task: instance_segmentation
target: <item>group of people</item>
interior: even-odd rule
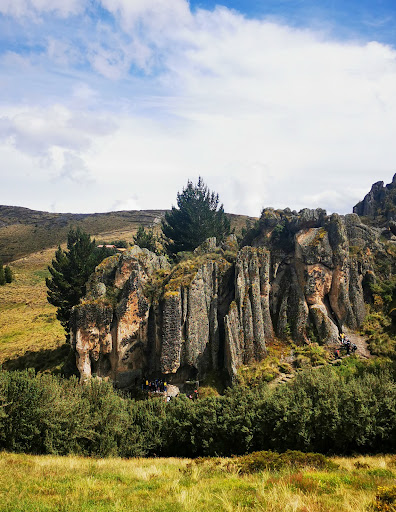
[[[166,393],[167,391],[167,382],[162,381],[161,379],[149,380],[144,379],[143,383],[142,384],[142,391],[152,392],[159,393]]]
[[[338,359],[340,356],[340,350],[345,349],[347,355],[353,354],[355,353],[357,349],[357,345],[356,344],[351,342],[347,336],[343,333],[341,332],[340,337],[339,335],[340,344],[341,346],[335,350],[335,355]]]

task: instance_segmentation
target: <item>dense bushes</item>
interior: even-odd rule
[[[13,372],[0,372],[0,449],[23,452],[64,454],[75,453],[96,456],[118,455],[123,457],[157,455],[190,457],[241,454],[264,450],[284,451],[289,449],[333,453],[396,451],[396,385],[391,370],[378,365],[305,370],[290,383],[272,387],[265,386],[250,391],[236,386],[221,397],[210,397],[194,402],[182,397],[165,404],[162,398],[137,401],[126,398],[114,391],[110,383],[93,380],[84,386],[75,379],[66,380],[50,375],[35,375],[33,371]]]
[[[269,451],[254,452],[248,455],[243,456],[236,459],[236,466],[241,474],[248,474],[263,471],[279,471],[286,468],[296,470],[296,469],[313,468],[320,470],[334,470],[338,468],[336,464],[322,454],[316,453],[304,453],[300,451],[288,450],[286,452],[280,453]]]

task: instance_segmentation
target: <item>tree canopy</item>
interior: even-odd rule
[[[46,279],[47,290],[47,298],[49,303],[57,307],[57,317],[65,329],[69,334],[69,321],[72,308],[77,305],[86,292],[86,284],[90,275],[91,275],[95,268],[105,257],[109,256],[109,252],[104,248],[100,249],[96,248],[95,240],[91,240],[90,235],[85,233],[78,228],[69,230],[67,241],[67,250],[65,251],[59,246],[52,261],[52,266],[48,267],[51,277]]]
[[[166,246],[169,253],[173,255],[182,251],[192,251],[210,237],[215,237],[219,240],[221,240],[230,233],[230,223],[224,211],[222,203],[219,207],[219,197],[217,193],[210,191],[203,181],[200,176],[196,185],[189,181],[181,193],[177,193],[177,208],[173,206],[171,211],[166,213],[164,221],[162,223],[162,229],[167,241]]]
[[[8,265],[4,267],[4,271],[5,281],[7,283],[11,283],[13,279],[13,276],[11,268]]]
[[[141,248],[145,248],[157,254],[157,246],[158,238],[154,233],[152,229],[146,231],[144,227],[140,226],[136,234],[133,238],[134,244],[138,245]]]
[[[0,260],[0,286],[1,286],[6,284],[6,280],[5,273],[2,260]]]

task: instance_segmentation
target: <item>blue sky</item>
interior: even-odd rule
[[[251,18],[261,18],[272,17],[286,23],[291,26],[302,27],[326,27],[336,38],[357,38],[370,41],[375,40],[394,45],[396,41],[396,9],[394,0],[257,0],[233,0],[223,3],[228,7],[242,13]],[[212,9],[217,5],[215,1],[190,1],[191,8],[199,8]]]
[[[346,214],[377,180],[390,182],[396,169],[396,94],[396,6],[392,0],[341,1],[337,0],[226,1],[222,2],[174,0],[0,0],[0,153],[2,185],[0,203],[53,211],[89,212],[128,209],[169,208],[188,179],[197,180],[199,174],[219,194],[227,211],[258,216],[262,207],[290,208],[320,207]]]

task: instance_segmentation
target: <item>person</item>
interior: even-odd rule
[[[350,355],[351,343],[349,339],[347,339],[346,342],[346,347],[347,355]]]
[[[339,359],[340,357],[340,351],[337,347],[337,349],[335,349],[334,355],[336,359]]]
[[[355,353],[357,349],[357,345],[354,343],[353,342],[351,349],[352,347],[352,351],[353,355]]]

